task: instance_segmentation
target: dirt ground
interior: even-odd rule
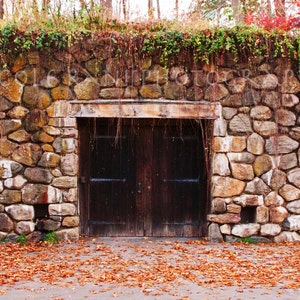
[[[264,244],[251,245],[239,243],[233,244],[226,243],[216,244],[209,244],[204,241],[188,239],[126,238],[85,238],[76,243],[31,245],[13,245],[4,243],[0,245],[0,257],[1,261],[0,270],[0,299],[24,300],[28,299],[48,299],[61,300],[65,299],[138,300],[165,300],[244,299],[300,299],[300,244],[286,244],[282,245]]]

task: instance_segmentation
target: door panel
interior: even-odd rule
[[[120,127],[120,120],[113,120],[99,119],[88,128],[88,137],[85,136],[87,130],[81,132],[81,159],[87,160],[81,163],[81,175],[84,179],[81,188],[81,198],[85,197],[83,208],[83,214],[85,219],[82,223],[85,227],[84,232],[91,235],[110,236],[202,236],[205,225],[205,210],[206,196],[204,176],[204,158],[199,127],[194,121],[154,120],[123,120]]]

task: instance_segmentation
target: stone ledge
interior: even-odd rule
[[[221,116],[221,108],[219,103],[214,103],[203,101],[184,101],[143,99],[141,100],[130,100],[114,99],[112,100],[97,100],[83,101],[78,100],[70,101],[70,116],[75,117],[86,117],[90,118],[99,117],[124,118],[175,118],[198,119],[202,118],[207,119],[215,119]]]

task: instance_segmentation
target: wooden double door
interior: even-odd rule
[[[83,233],[90,235],[107,236],[203,236],[206,232],[206,194],[205,163],[199,123],[191,120],[133,119],[87,119],[79,121],[80,139],[80,184],[81,220]]]

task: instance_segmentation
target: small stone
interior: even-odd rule
[[[38,220],[36,225],[38,230],[47,231],[51,232],[56,230],[60,228],[61,226],[61,222],[49,219],[41,219],[43,220]]]
[[[224,214],[209,214],[207,217],[207,221],[217,223],[224,224],[229,223],[227,224],[239,223],[241,219],[239,214],[226,213]]]
[[[245,185],[246,185],[244,181],[239,180],[228,177],[214,176],[212,178],[212,196],[215,197],[221,197],[225,198],[226,197],[230,197],[238,195],[240,195],[244,189]]]
[[[138,97],[138,88],[134,86],[129,86],[125,88],[125,90],[123,98],[128,99],[134,99]]]
[[[23,169],[22,165],[16,162],[9,160],[1,160],[0,158],[0,179],[3,179],[10,178],[16,175]]]
[[[248,164],[240,163],[231,163],[231,168],[233,177],[240,180],[251,180],[254,178],[254,174],[252,165]]]
[[[21,84],[19,80],[12,77],[10,77],[6,80],[1,80],[0,90],[0,94],[12,102],[16,103],[20,103],[23,91],[23,84]]]
[[[28,132],[35,132],[39,130],[45,125],[46,125],[49,119],[47,114],[45,110],[37,109],[33,109],[31,110],[30,110],[25,119],[23,125],[24,123],[24,129]]]
[[[216,153],[213,157],[213,164],[212,169],[213,174],[221,175],[222,176],[226,176],[231,174],[228,161],[226,154],[222,153]]]
[[[231,226],[228,224],[224,224],[220,226],[220,230],[222,234],[226,235],[230,235],[231,233]]]
[[[20,128],[22,124],[21,120],[13,119],[11,120],[0,120],[0,124],[1,132],[2,136],[8,135],[10,133],[15,131]]]
[[[78,240],[80,235],[80,231],[78,227],[74,228],[68,229],[65,229],[56,231],[56,233],[60,241],[74,241]]]
[[[266,196],[264,201],[266,206],[270,206],[274,207],[281,206],[284,204],[284,200],[276,191],[272,191]]]
[[[292,213],[296,214],[300,214],[300,200],[296,200],[298,201],[292,201],[288,203],[287,203],[286,207],[289,212]]]
[[[19,221],[29,221],[33,219],[34,217],[34,210],[33,206],[29,205],[19,204],[12,204],[14,205],[7,206],[5,209],[5,210],[14,220]]]
[[[277,243],[296,242],[300,242],[300,235],[295,232],[289,232],[283,231],[285,232],[282,232],[277,236],[273,240]]]
[[[11,232],[13,229],[14,228],[14,224],[12,220],[10,219],[8,215],[4,213],[0,213],[0,231],[3,232]]]
[[[246,137],[242,136],[227,136],[225,137],[215,137],[213,140],[213,151],[216,152],[242,152],[246,147]]]
[[[72,93],[69,87],[67,86],[59,85],[61,86],[56,87],[51,90],[51,94],[52,98],[54,101],[61,100],[72,100]]]
[[[281,93],[286,94],[296,94],[300,92],[300,83],[296,77],[294,76],[286,76],[281,84],[281,90],[280,88]]]
[[[31,140],[31,136],[27,131],[20,129],[8,135],[8,138],[11,140],[15,141],[19,143],[29,142]]]
[[[297,141],[300,141],[300,127],[293,127],[289,132],[290,137],[293,139]]]
[[[291,169],[295,167],[297,167],[298,161],[297,162],[297,157],[296,153],[292,153],[284,155],[283,154],[280,158],[280,161],[279,168],[283,170],[286,170]]]
[[[232,132],[239,133],[248,133],[253,131],[252,128],[250,117],[246,114],[241,113],[239,114],[234,116],[230,122],[229,123],[229,128]]]
[[[45,78],[46,79],[41,80],[40,85],[45,88],[49,89],[50,87],[50,89],[58,86],[60,82],[56,77],[49,75]]]
[[[264,206],[258,206],[256,209],[256,222],[260,224],[264,224],[268,222],[269,220],[269,208],[268,208]]]
[[[16,106],[14,107],[9,111],[8,111],[7,115],[12,119],[19,119],[23,120],[25,118],[29,111],[27,108],[20,106]]]
[[[22,175],[18,175],[15,177],[6,179],[4,182],[5,187],[9,189],[17,189],[19,190],[23,188],[27,181]]]
[[[204,99],[210,101],[219,101],[229,95],[229,92],[226,87],[222,84],[211,84],[206,90],[204,95]]]
[[[48,107],[51,103],[51,99],[49,93],[44,89],[36,85],[32,85],[34,86],[25,86],[22,100],[22,104],[23,104],[28,108],[32,109],[33,108],[40,109],[44,109]]]
[[[18,190],[4,190],[0,195],[0,203],[3,204],[12,204],[16,203],[21,202],[21,192]]]
[[[245,90],[247,82],[248,81],[244,78],[242,77],[238,77],[229,81],[228,86],[229,91],[233,94],[242,94]]]
[[[283,230],[295,231],[299,231],[300,229],[300,215],[294,215],[290,216],[286,219],[284,221],[282,225]]]
[[[165,84],[168,80],[168,70],[164,68],[159,65],[155,65],[152,70],[147,70],[145,76],[145,81],[146,83]]]
[[[65,217],[62,223],[62,226],[67,227],[75,227],[79,225],[79,216],[74,216],[70,217]]]
[[[277,109],[275,113],[275,119],[277,123],[278,124],[284,126],[294,126],[296,123],[296,115],[292,112],[288,110],[284,109]]]
[[[248,137],[247,142],[247,148],[248,152],[252,153],[256,155],[260,155],[263,154],[264,150],[264,140],[261,136],[256,133],[253,133]]]
[[[158,84],[147,84],[149,85],[144,85],[140,88],[139,92],[142,97],[146,99],[155,99],[159,98],[163,96],[161,88]]]
[[[278,169],[273,169],[268,172],[262,175],[261,177],[264,181],[267,184],[275,191],[276,191],[282,187],[286,182],[286,173]]]
[[[2,155],[4,157],[9,157],[18,146],[18,144],[10,141],[6,138],[0,138],[0,156]],[[29,138],[30,140],[30,137]]]
[[[300,199],[300,189],[299,189],[294,186],[290,184],[285,184],[284,186],[279,189],[279,194],[287,201],[292,201],[298,199]]]
[[[252,180],[253,181],[247,182],[245,190],[246,193],[262,195],[266,195],[271,192],[271,190],[269,186],[265,184],[263,180],[257,177]]]
[[[300,168],[295,168],[297,169],[294,169],[288,172],[287,177],[290,183],[294,184],[296,187],[300,188]]]
[[[250,195],[244,194],[238,197],[233,198],[233,202],[243,207],[256,206],[261,205],[263,201],[263,197],[260,195]]]
[[[22,201],[26,204],[34,205],[37,204],[43,204],[58,203],[62,202],[62,194],[60,190],[50,185],[38,184],[26,184],[22,191]]]
[[[238,153],[227,153],[227,156],[231,164],[232,163],[239,163],[252,164],[254,162],[255,158],[256,157],[252,154],[247,152],[242,152]]]
[[[242,209],[240,205],[234,204],[228,204],[227,207],[227,212],[230,213],[239,214],[241,213],[241,209]]]
[[[276,88],[278,84],[278,79],[276,75],[272,74],[269,74],[265,75],[261,75],[254,78],[248,80],[248,83],[253,87],[256,89],[265,90],[272,90]]]
[[[230,96],[226,97],[220,101],[221,105],[224,107],[228,107],[232,108],[241,107],[243,104],[241,95],[237,94],[232,94],[234,95],[228,95]]]
[[[236,236],[243,237],[247,237],[252,236],[258,233],[260,229],[260,224],[250,223],[248,224],[244,224],[234,225],[232,229],[232,234]]]
[[[106,99],[120,99],[122,98],[124,93],[124,89],[120,88],[104,88],[103,90],[102,88],[99,94],[100,97]]]
[[[16,224],[15,229],[16,233],[20,235],[25,234],[25,235],[29,234],[33,232],[35,228],[35,224],[34,222],[26,221],[21,221]]]
[[[27,166],[35,166],[40,159],[42,155],[42,152],[40,146],[36,144],[31,143],[27,143],[25,144],[21,144],[13,153],[12,158],[17,162],[23,164]]]
[[[110,87],[114,87],[116,82],[114,78],[115,77],[113,77],[109,74],[104,74],[104,75],[100,77],[99,82],[100,86],[102,87],[106,87],[106,88]]]
[[[53,179],[52,184],[54,187],[63,188],[72,188],[77,187],[77,177],[62,176]]]
[[[54,140],[53,145],[54,148],[56,153],[62,153],[60,154],[68,153],[72,153],[75,151],[76,147],[76,142],[74,138],[64,138],[58,137]]]
[[[238,110],[235,108],[227,107],[223,107],[222,110],[222,114],[224,118],[224,119],[229,120],[230,120],[237,114]]]
[[[283,207],[271,207],[270,210],[270,221],[273,223],[278,223],[278,224],[283,222],[285,218],[289,217],[288,216],[288,211]]]
[[[274,236],[278,235],[281,231],[281,226],[277,224],[272,224],[268,223],[270,224],[265,224],[261,226],[260,232],[262,236]]]
[[[63,203],[61,204],[50,204],[48,209],[49,211],[49,215],[52,216],[56,216],[54,215],[61,216],[71,216],[75,215],[76,211],[76,208],[74,204],[68,203]]]
[[[67,154],[61,157],[61,165],[60,163],[62,173],[65,175],[73,176],[77,175],[78,171],[78,157],[76,154],[72,153],[71,154]]]
[[[273,114],[271,110],[268,106],[258,105],[251,109],[250,116],[252,119],[264,121],[262,120],[270,120],[268,119],[272,118]]]
[[[30,182],[41,183],[49,184],[53,180],[53,176],[49,170],[41,168],[36,167],[34,168],[26,168],[24,174],[24,175]]]
[[[278,132],[278,126],[275,122],[269,121],[254,121],[253,124],[253,129],[260,135],[264,137],[269,137],[277,134]]]
[[[60,161],[61,156],[57,154],[50,152],[44,152],[41,158],[38,163],[39,166],[47,168],[53,168],[57,167]]]
[[[74,86],[74,91],[78,100],[94,100],[99,98],[100,87],[98,82],[93,78],[88,77],[83,81],[79,83]]]
[[[165,84],[163,88],[165,97],[167,99],[176,100],[180,100],[184,99],[186,92],[186,88],[184,85],[174,82],[169,82]]]
[[[216,243],[223,242],[223,237],[220,230],[219,225],[215,223],[213,223],[209,225],[208,230],[208,238],[211,244],[212,243]]]
[[[69,190],[63,192],[63,201],[66,202],[77,202],[78,200],[78,189],[76,188],[72,188],[68,189]]]
[[[225,213],[226,211],[226,202],[224,198],[216,198],[212,200],[211,207],[211,212],[214,213]]]
[[[255,176],[259,176],[267,172],[272,169],[273,165],[272,159],[269,155],[263,154],[265,155],[258,156],[255,160],[254,164],[253,165],[254,173],[257,175]]]
[[[282,106],[286,107],[290,107],[290,108],[295,106],[296,105],[300,102],[299,99],[296,95],[290,94],[283,94],[282,97]]]

